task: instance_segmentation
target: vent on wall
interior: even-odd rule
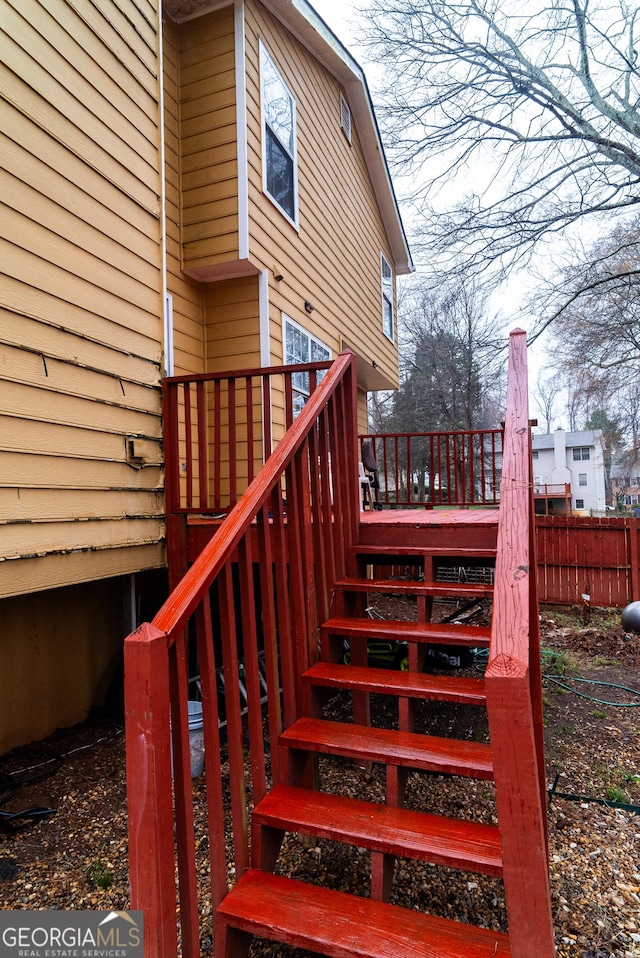
[[[351,112],[348,104],[342,93],[340,95],[340,113],[341,127],[349,143],[351,143]]]

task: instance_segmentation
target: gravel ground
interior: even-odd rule
[[[552,900],[559,958],[640,958],[640,716],[638,708],[621,708],[602,703],[640,701],[622,689],[577,683],[577,677],[640,690],[640,639],[625,638],[614,613],[594,613],[586,627],[575,612],[545,609],[542,620],[545,674],[563,675],[562,679],[544,681],[548,781],[557,785],[549,810]],[[123,909],[128,906],[127,855],[123,732],[117,721],[103,719],[58,732],[47,741],[9,754],[0,762],[0,807],[8,813],[35,806],[56,810],[38,819],[2,820],[0,856],[0,891],[3,909],[83,908]],[[498,929],[505,928],[505,909],[500,881],[403,860],[397,863],[393,894],[396,903]],[[321,841],[314,848],[288,836],[280,866],[282,873],[367,894],[368,854]],[[410,805],[456,816],[493,822],[493,785],[411,773],[408,791]],[[378,765],[369,773],[346,762],[321,761],[323,786],[346,794],[364,791],[372,801],[383,797],[384,782]],[[420,727],[438,734],[464,734],[481,741],[487,729],[480,711],[438,705],[420,710]],[[307,953],[268,943],[255,943],[252,956],[303,958]],[[203,893],[203,950],[210,953],[210,913]],[[193,783],[197,809],[204,810],[205,777]],[[199,873],[206,879],[206,839],[200,839]],[[331,707],[338,718],[347,712],[346,700],[336,695]],[[558,680],[603,701],[582,698],[557,685]],[[384,716],[387,699],[375,703],[379,718]],[[200,813],[197,828],[204,828]]]

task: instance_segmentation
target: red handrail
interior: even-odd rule
[[[416,507],[431,508],[444,505],[457,506],[493,506],[499,503],[500,458],[502,450],[502,429],[479,429],[449,431],[361,434],[359,438],[361,444],[366,440],[371,440],[378,467],[378,501],[385,507]]]
[[[195,868],[194,817],[187,716],[189,661],[197,653],[202,702],[207,773],[206,797],[210,855],[211,909],[215,909],[226,893],[230,867],[238,878],[249,865],[242,706],[239,693],[240,680],[245,683],[253,801],[264,795],[268,768],[258,655],[264,655],[268,739],[276,743],[283,726],[296,720],[305,692],[298,678],[317,658],[319,625],[325,619],[334,582],[345,573],[345,555],[356,538],[358,509],[355,364],[353,354],[345,352],[336,359],[268,460],[150,624],[143,625],[125,640],[125,692],[130,849],[131,907],[145,911],[145,954],[173,958],[177,952],[175,858],[177,851],[179,919],[184,958],[199,955],[199,893]],[[232,816],[233,862],[226,861],[223,789],[225,775]],[[224,707],[227,764],[222,768],[218,708]],[[270,751],[272,781],[280,780],[277,748]],[[224,679],[224,702],[219,703],[218,680]]]
[[[530,435],[527,398],[526,332],[517,329],[511,335],[503,462],[489,662],[485,679],[498,813],[503,851],[503,874],[512,954],[522,958],[551,958],[555,953],[550,902],[546,822],[546,797],[541,690],[540,653]]]

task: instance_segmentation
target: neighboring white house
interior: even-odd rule
[[[560,513],[568,511],[579,512],[604,512],[606,507],[604,453],[602,430],[593,430],[567,433],[561,428],[552,433],[532,436],[534,495],[536,502],[536,512]]]

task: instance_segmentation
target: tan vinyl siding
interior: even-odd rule
[[[0,0],[5,35],[0,56],[0,136],[2,210],[0,336],[0,521],[3,525],[0,596],[23,594],[106,576],[115,576],[162,564],[164,530],[162,493],[161,408],[159,391],[162,326],[157,46],[157,17],[147,0],[83,0],[44,7],[35,0]],[[149,440],[149,462],[132,464],[127,459],[127,436]]]
[[[179,34],[179,77],[183,268],[196,276],[200,268],[220,266],[238,259],[238,196],[234,8],[230,6],[180,25]]]
[[[337,353],[343,335],[366,362],[373,362],[390,384],[397,383],[397,350],[382,332],[382,304],[380,274],[380,252],[393,261],[354,122],[350,145],[340,127],[340,85],[324,67],[255,0],[248,0],[246,18],[247,82],[250,237],[250,258],[257,267],[272,270],[276,261],[285,277],[272,290],[271,330],[275,361],[281,361],[281,311],[285,312]],[[296,100],[297,134],[299,230],[295,230],[262,190],[262,165],[258,39],[262,39]],[[315,308],[310,317],[304,310],[304,300],[310,301]]]
[[[173,298],[174,362],[174,373],[178,375],[204,372],[203,292],[201,283],[189,277],[182,271],[181,238],[181,192],[180,129],[182,110],[178,94],[180,82],[178,45],[179,41],[176,25],[166,20],[163,27],[164,78],[166,207],[167,253],[167,288]]]
[[[260,346],[258,276],[251,276],[209,284],[206,288],[206,316],[207,372],[219,372],[260,367]],[[237,384],[236,445],[238,495],[246,488],[248,471],[247,460],[245,392],[244,381]],[[229,492],[228,412],[226,386],[222,389],[221,404],[221,460],[220,485],[223,501]],[[261,417],[261,396],[259,388],[254,388],[252,403],[256,446],[256,469],[261,451],[260,425]],[[214,423],[210,420],[209,427],[211,437],[209,472],[212,484],[214,475],[213,448]]]
[[[257,275],[207,284],[206,291],[207,372],[213,372],[260,367],[258,280]]]

